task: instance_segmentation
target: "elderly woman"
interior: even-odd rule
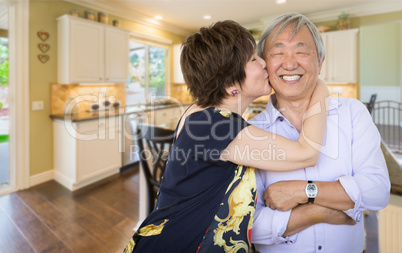
[[[287,171],[312,166],[317,162],[325,129],[326,116],[324,99],[328,96],[328,88],[319,81],[312,96],[310,108],[305,118],[302,134],[296,142],[249,125],[241,116],[250,103],[257,98],[271,93],[265,61],[255,54],[255,40],[247,30],[234,21],[223,21],[214,24],[208,28],[201,28],[199,32],[188,37],[183,43],[181,59],[182,71],[190,93],[196,101],[183,115],[176,129],[175,138],[161,186],[156,207],[145,220],[130,241],[124,252],[248,252],[256,202],[256,185],[254,168],[275,171]]]

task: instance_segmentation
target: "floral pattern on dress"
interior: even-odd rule
[[[256,202],[256,188],[255,169],[250,167],[237,166],[233,180],[229,185],[219,209],[214,219],[209,228],[208,235],[204,236],[204,240],[199,248],[199,252],[237,252],[241,250],[248,253],[250,246],[251,234]],[[211,248],[203,248],[203,243],[208,246],[210,245],[219,246],[222,250],[218,250],[213,247]],[[241,232],[241,226],[247,226],[247,234]],[[212,239],[213,243],[205,242]]]

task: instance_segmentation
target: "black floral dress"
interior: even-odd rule
[[[244,119],[237,114],[219,110],[215,108],[209,108],[193,113],[187,117],[182,130],[178,136],[169,155],[169,159],[160,190],[156,207],[153,211],[144,221],[138,230],[131,239],[124,252],[142,252],[146,253],[157,252],[209,252],[248,252],[250,247],[250,240],[256,201],[256,185],[254,168],[239,165],[226,161],[219,160],[221,153],[243,128],[248,126]]]

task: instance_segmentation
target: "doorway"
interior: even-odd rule
[[[0,4],[0,17],[2,17],[0,20],[0,188],[6,187],[10,187],[10,173],[9,138],[9,103],[8,105],[9,97],[9,54],[8,23],[8,5],[4,4]]]
[[[7,94],[2,96],[1,124],[0,134],[4,151],[0,150],[2,157],[0,161],[2,168],[6,168],[5,175],[8,175],[8,179],[0,187],[0,196],[18,190],[24,189],[29,187],[29,87],[29,0],[20,0],[16,1],[6,0],[0,0],[0,10],[5,11],[0,16],[1,22],[5,22],[7,26],[6,32],[7,36],[2,35],[2,43],[7,45],[6,50],[8,56],[0,58],[2,62],[8,61],[7,66],[7,74],[2,76],[8,80],[6,85],[4,85],[5,81],[1,81],[1,86],[3,90],[7,90]]]

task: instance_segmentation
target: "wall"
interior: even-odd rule
[[[360,35],[361,40],[360,45],[360,50],[361,96],[362,101],[368,101],[371,94],[377,93],[377,101],[388,100],[400,101],[400,92],[401,44],[401,23],[395,22],[382,24],[361,26]]]
[[[29,126],[30,132],[30,176],[36,175],[53,170],[53,135],[52,122],[49,116],[51,112],[50,84],[57,82],[57,27],[56,18],[62,15],[67,14],[73,9],[77,9],[82,17],[85,10],[89,10],[89,8],[58,0],[52,1],[30,1],[30,30],[29,34],[30,52],[30,59],[29,63],[30,69],[29,73],[30,77],[30,88],[29,92],[30,104],[34,101],[44,101],[44,110],[40,111],[30,111],[30,122]],[[109,15],[108,19],[110,26],[115,18],[120,21],[120,27],[126,29],[170,40],[174,43],[181,43],[185,37],[142,25],[115,16]],[[37,35],[38,31],[48,32],[50,36],[45,42],[50,45],[50,50],[46,53],[51,58],[45,63],[41,63],[38,59],[39,49],[37,44],[42,42]],[[93,10],[97,14],[97,10]]]

